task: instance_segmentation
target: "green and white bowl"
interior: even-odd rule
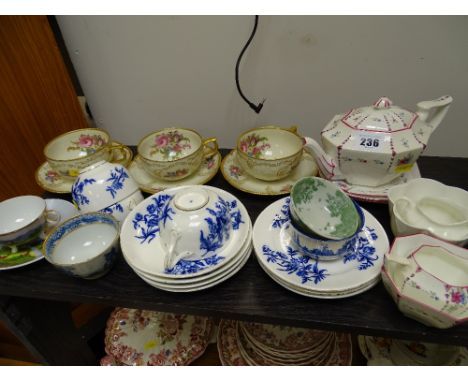
[[[304,228],[312,235],[334,240],[340,240],[349,238],[355,234],[359,228],[361,221],[358,211],[351,198],[344,193],[341,189],[331,182],[317,177],[305,177],[295,183],[291,191],[291,203],[290,208],[291,214],[298,225]]]

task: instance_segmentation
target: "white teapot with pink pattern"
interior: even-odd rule
[[[394,105],[389,98],[381,97],[371,106],[352,109],[344,114],[336,115],[322,131],[321,136],[323,148],[313,139],[306,137],[304,149],[313,155],[319,167],[322,176],[330,180],[345,180],[351,184],[367,186],[379,186],[387,183],[398,177],[403,173],[411,170],[414,164],[426,147],[430,136],[445,116],[453,100],[451,96],[443,96],[435,100],[417,103],[417,111],[413,112]]]

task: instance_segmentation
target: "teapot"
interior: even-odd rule
[[[431,101],[422,101],[417,104],[417,111],[413,112],[394,105],[388,97],[381,97],[371,106],[352,109],[346,113],[337,115],[328,123],[321,133],[323,148],[312,138],[305,137],[304,149],[314,157],[318,165],[321,175],[328,180],[343,180],[351,184],[374,187],[388,183],[402,174],[411,170],[415,162],[425,149],[431,134],[441,122],[445,116],[453,100],[451,96],[446,95]]]

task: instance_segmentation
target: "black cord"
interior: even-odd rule
[[[263,99],[262,102],[256,105],[248,100],[243,93],[240,86],[239,79],[239,70],[240,62],[246,50],[252,41],[257,29],[258,21],[259,17],[257,14],[255,17],[255,22],[253,30],[248,40],[242,50],[238,58],[236,65],[235,71],[236,83],[238,91],[240,95],[249,106],[258,114],[261,110],[266,99]]]

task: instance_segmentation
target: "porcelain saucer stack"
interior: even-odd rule
[[[205,317],[182,314],[167,313],[145,310],[122,308],[116,308],[112,313],[107,322],[105,334],[105,350],[107,355],[101,361],[101,365],[110,365],[133,366],[143,365],[152,366],[177,365],[181,366],[190,364],[204,353],[210,341],[212,331],[215,325],[212,319]]]
[[[131,268],[146,282],[156,288],[173,292],[191,292],[210,288],[230,278],[244,266],[250,255],[252,248],[252,224],[245,207],[235,196],[223,190],[210,186],[198,185],[172,188],[152,195],[139,204],[127,217],[122,226],[121,235],[121,246],[124,257]],[[200,223],[192,230],[194,219]],[[170,253],[176,253],[175,257],[169,259]],[[206,201],[206,194],[211,199]],[[192,211],[191,205],[196,206]],[[182,220],[179,216],[185,216]]]
[[[289,210],[290,197],[285,197],[271,204],[258,216],[253,229],[253,244],[256,256],[260,265],[271,278],[286,289],[305,296],[329,299],[348,297],[361,293],[371,288],[379,282],[384,256],[389,247],[389,241],[385,231],[376,218],[363,208],[365,223],[363,229],[337,251],[345,255],[335,260],[320,260],[304,255],[293,242]]]
[[[351,365],[352,357],[352,347],[351,336],[347,334],[317,330],[256,323],[246,323],[229,320],[222,320],[218,332],[218,349],[221,362],[226,366],[263,366],[308,365],[312,366],[327,365]]]

